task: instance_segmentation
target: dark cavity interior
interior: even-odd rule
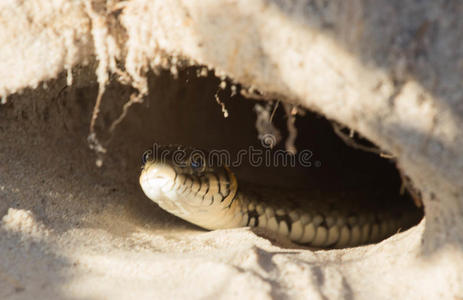
[[[27,161],[54,162],[46,166],[34,162],[38,169],[54,167],[63,179],[70,175],[84,179],[87,185],[104,182],[104,186],[108,191],[102,199],[119,214],[126,214],[128,223],[139,224],[154,230],[169,225],[174,231],[176,227],[196,228],[162,211],[143,194],[138,184],[138,180],[143,152],[154,144],[179,144],[208,150],[219,149],[229,151],[232,161],[239,151],[251,147],[266,151],[257,135],[255,104],[266,106],[268,102],[248,99],[240,94],[240,86],[236,86],[237,93],[233,92],[232,84],[227,80],[225,90],[219,87],[221,80],[209,72],[207,76],[199,76],[200,68],[185,68],[174,77],[167,70],[157,74],[149,74],[149,93],[142,104],[134,104],[123,121],[111,135],[108,130],[112,122],[120,115],[123,105],[135,91],[131,88],[118,83],[114,80],[108,85],[97,122],[97,135],[108,151],[104,157],[104,165],[100,169],[95,166],[96,154],[89,149],[87,144],[88,126],[98,90],[96,79],[88,70],[76,70],[74,75],[76,79],[72,86],[66,88],[64,75],[47,83],[47,87],[27,91],[23,94],[10,97],[7,105],[1,107],[3,134],[10,144],[27,145],[20,140],[35,140],[36,147],[25,149],[23,155]],[[387,206],[393,207],[395,201],[412,201],[407,193],[400,195],[401,179],[393,161],[382,158],[376,154],[357,150],[345,144],[334,132],[331,122],[316,113],[305,111],[305,115],[296,117],[297,138],[295,144],[298,151],[310,150],[310,166],[289,167],[270,165],[252,166],[247,159],[233,168],[240,180],[256,184],[285,188],[314,188],[340,192],[370,187],[391,195],[391,202]],[[284,149],[288,133],[287,116],[281,102],[273,117],[273,124],[281,133],[281,140],[272,151]],[[92,204],[90,200],[85,208],[68,214],[67,218],[74,218],[77,224],[90,220],[85,214],[91,211]],[[39,218],[46,219],[46,203],[26,204],[17,205],[36,210]],[[221,105],[217,103],[216,97],[222,102],[228,112],[228,117],[224,118]],[[38,94],[42,100],[32,104],[28,100]],[[355,140],[364,144],[369,143],[356,136]],[[18,153],[11,145],[4,154],[11,151]],[[371,200],[376,201],[373,194]],[[4,211],[8,207],[0,207]]]

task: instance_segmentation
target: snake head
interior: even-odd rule
[[[165,210],[182,218],[205,228],[212,228],[206,213],[204,217],[198,216],[212,209],[222,209],[230,204],[237,191],[237,180],[227,167],[214,164],[208,152],[201,150],[172,145],[169,146],[157,146],[145,152],[142,158],[144,165],[140,177],[140,184],[145,194]]]
[[[159,145],[155,144],[153,148],[145,151],[142,157],[143,169],[140,178],[140,183],[146,194],[145,186],[154,189],[172,190],[171,188],[174,184],[175,187],[194,190],[199,186],[206,183],[211,184],[214,179],[223,186],[230,185],[230,178],[228,169],[212,159],[208,152],[204,150],[196,149],[175,145]]]

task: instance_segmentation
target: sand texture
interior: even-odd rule
[[[212,0],[172,1],[152,0],[108,1],[33,0],[0,2],[0,255],[0,299],[173,299],[463,299],[463,100],[463,5],[455,1],[350,1]],[[141,153],[155,141],[165,143],[173,141],[194,146],[227,148],[233,151],[256,140],[252,100],[227,100],[229,116],[226,120],[215,98],[221,82],[238,84],[249,98],[278,99],[312,110],[363,135],[393,157],[399,167],[421,194],[426,216],[421,223],[378,244],[342,250],[320,251],[299,248],[275,237],[266,238],[246,228],[207,232],[173,217],[147,199],[138,186]],[[127,103],[133,104],[111,133],[110,129]],[[95,101],[101,101],[100,112],[92,125]],[[98,140],[87,140],[92,126]]]

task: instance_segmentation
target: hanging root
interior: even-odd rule
[[[295,125],[296,116],[298,112],[297,108],[294,106],[290,104],[283,104],[287,117],[287,122],[288,136],[285,142],[285,145],[286,151],[293,155],[297,154],[297,150],[295,144],[295,143],[297,136],[297,129]]]
[[[230,115],[229,114],[228,110],[227,110],[224,102],[220,100],[218,94],[220,90],[224,90],[226,87],[226,81],[223,79],[220,84],[219,87],[219,88],[214,95],[214,97],[217,103],[221,106],[222,112],[224,116],[224,118],[226,118]]]
[[[116,128],[123,120],[126,116],[130,107],[134,104],[137,103],[141,103],[143,102],[143,98],[145,95],[141,93],[136,93],[138,94],[132,94],[130,97],[129,101],[124,104],[122,112],[118,118],[114,121],[112,123],[109,130],[112,134]]]
[[[97,153],[97,166],[102,166],[102,156],[106,153],[106,149],[99,140],[96,133],[96,121],[98,118],[102,101],[106,86],[109,81],[109,73],[113,73],[118,75],[118,81],[124,84],[129,84],[139,91],[138,93],[132,94],[129,100],[124,106],[121,114],[111,125],[109,130],[111,134],[118,125],[125,117],[131,105],[135,103],[140,103],[148,91],[146,78],[140,74],[140,68],[133,68],[132,64],[126,64],[127,73],[117,67],[117,60],[120,56],[121,52],[115,37],[111,34],[112,24],[115,17],[112,13],[123,9],[125,4],[124,2],[119,2],[118,5],[108,6],[98,11],[92,6],[92,1],[84,0],[85,9],[91,21],[92,27],[91,31],[94,42],[95,53],[98,61],[96,72],[98,83],[98,93],[92,114],[90,123],[88,141],[89,147]]]
[[[343,129],[340,124],[334,123],[332,123],[334,131],[347,145],[356,149],[361,150],[367,152],[374,153],[380,156],[381,157],[389,159],[393,159],[394,157],[393,155],[386,152],[376,147],[371,147],[363,145],[355,141],[354,136],[354,131],[350,131],[349,135],[348,135],[341,130]]]
[[[401,178],[401,182],[400,194],[404,194],[406,190],[410,195],[416,207],[421,208],[423,205],[421,193],[418,189],[416,189],[411,180],[408,176],[404,174],[402,170],[399,169],[399,173]]]
[[[272,140],[271,148],[277,144],[281,139],[280,131],[273,125],[272,120],[281,101],[277,101],[272,108],[272,103],[268,101],[267,105],[255,104],[254,109],[257,115],[256,124],[256,128],[258,132],[258,138],[267,146],[269,146],[267,142],[269,138]],[[300,112],[296,106],[284,103],[283,106],[287,116],[287,124],[288,136],[285,142],[285,147],[287,152],[293,155],[297,154],[297,150],[295,143],[297,136],[297,129],[295,125],[296,115]]]
[[[108,23],[106,16],[100,14],[93,9],[91,0],[84,1],[86,11],[91,21],[92,27],[91,31],[94,42],[95,52],[98,62],[96,73],[99,86],[97,98],[92,114],[89,131],[90,131],[88,138],[89,147],[97,152],[97,154],[104,154],[106,150],[98,139],[95,130],[95,126],[100,110],[102,98],[105,91],[105,87],[109,80],[108,72],[117,69],[116,64],[116,58],[121,54],[114,38],[110,35]]]
[[[254,110],[257,116],[255,125],[258,133],[258,139],[262,142],[264,146],[268,146],[271,148],[277,144],[281,140],[281,136],[280,132],[272,123],[273,113],[271,115],[270,111],[272,110],[271,103],[269,102],[264,105],[258,104],[254,104]],[[273,112],[276,110],[274,107]],[[268,141],[272,141],[269,143]]]

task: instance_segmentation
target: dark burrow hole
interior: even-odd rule
[[[68,170],[77,178],[84,178],[86,182],[103,181],[111,193],[125,189],[126,194],[131,195],[129,200],[117,200],[134,224],[141,224],[147,229],[152,222],[153,228],[160,224],[169,223],[168,229],[175,230],[177,223],[182,227],[197,228],[166,213],[160,213],[155,204],[144,195],[138,183],[142,154],[155,143],[162,144],[179,144],[207,150],[219,149],[228,151],[233,162],[238,152],[252,147],[265,152],[269,151],[258,137],[272,131],[260,132],[256,129],[256,104],[261,108],[267,106],[272,114],[278,99],[271,101],[259,101],[247,98],[240,93],[240,88],[227,80],[225,88],[221,88],[221,80],[210,72],[205,76],[199,76],[202,68],[185,68],[174,77],[169,71],[162,71],[158,74],[149,74],[149,93],[142,104],[134,104],[123,121],[111,135],[108,130],[111,124],[120,114],[123,106],[135,90],[112,80],[106,89],[96,127],[98,136],[108,150],[104,158],[104,167],[98,170],[89,156],[95,158],[95,154],[89,151],[87,142],[88,126],[98,90],[96,82],[88,69],[79,82],[79,74],[75,74],[76,82],[72,87],[64,87],[65,76],[51,83],[45,91],[50,101],[46,103],[37,102],[31,107],[27,101],[21,104],[20,97],[14,96],[4,110],[6,115],[8,108],[13,118],[24,121],[33,120],[36,113],[41,119],[30,122],[35,134],[43,135],[47,140],[45,148],[56,150],[37,153],[28,151],[31,160],[50,153],[51,158],[41,158],[42,162],[48,159],[55,161],[58,172]],[[294,144],[299,153],[306,152],[305,166],[287,167],[273,164],[265,165],[265,160],[257,167],[252,165],[246,156],[234,170],[239,180],[258,186],[268,186],[273,188],[318,190],[321,199],[361,195],[369,200],[366,205],[392,211],[407,203],[409,209],[421,210],[415,207],[409,193],[402,191],[402,180],[393,160],[384,158],[377,154],[363,151],[348,146],[333,130],[333,123],[320,115],[305,110],[296,116],[297,137]],[[282,102],[274,112],[272,123],[282,138],[271,151],[285,150],[288,137],[287,115]],[[375,146],[355,134],[352,141],[371,148]],[[95,205],[90,201],[82,209],[87,210]],[[227,119],[218,100],[223,104],[228,113]],[[63,173],[60,178],[67,178],[69,174]],[[80,217],[76,216],[76,222],[80,222]],[[119,199],[128,199],[124,195]]]
[[[133,146],[131,152],[127,154],[132,162],[140,161],[142,153],[154,144],[178,144],[208,150],[225,150],[229,152],[232,162],[236,162],[239,152],[252,148],[262,152],[261,156],[263,160],[256,167],[247,156],[237,165],[232,168],[239,180],[256,185],[278,187],[285,190],[298,189],[318,190],[322,200],[325,194],[327,198],[362,196],[369,199],[367,206],[376,207],[385,210],[400,210],[404,203],[407,209],[422,210],[414,205],[411,196],[403,186],[402,180],[393,160],[374,153],[358,150],[346,144],[333,130],[333,123],[316,113],[301,109],[296,117],[295,126],[297,130],[297,137],[294,144],[299,154],[305,152],[304,167],[296,160],[296,167],[283,167],[281,161],[275,162],[272,155],[270,161],[263,156],[268,152],[285,150],[288,137],[288,116],[283,103],[279,103],[275,110],[278,101],[261,101],[247,98],[240,93],[241,86],[234,86],[230,81],[222,81],[210,73],[204,77],[198,76],[201,68],[188,68],[180,71],[175,78],[168,72],[150,76],[150,93],[142,105],[134,105],[125,119],[116,131],[110,147],[116,149],[129,142]],[[259,132],[256,128],[257,110],[266,107],[272,116],[272,124],[279,132],[281,139],[271,151],[266,146],[270,141],[258,138],[273,132]],[[111,120],[115,118],[115,109],[107,108],[113,115],[103,109],[101,129],[108,128]],[[116,97],[118,101],[108,101],[109,95],[105,95],[105,107],[120,107],[128,97]],[[375,146],[355,133],[350,142],[375,149]],[[131,178],[137,179],[140,171],[138,163],[128,167]],[[225,119],[222,104],[228,115]],[[350,131],[343,130],[347,137]]]

